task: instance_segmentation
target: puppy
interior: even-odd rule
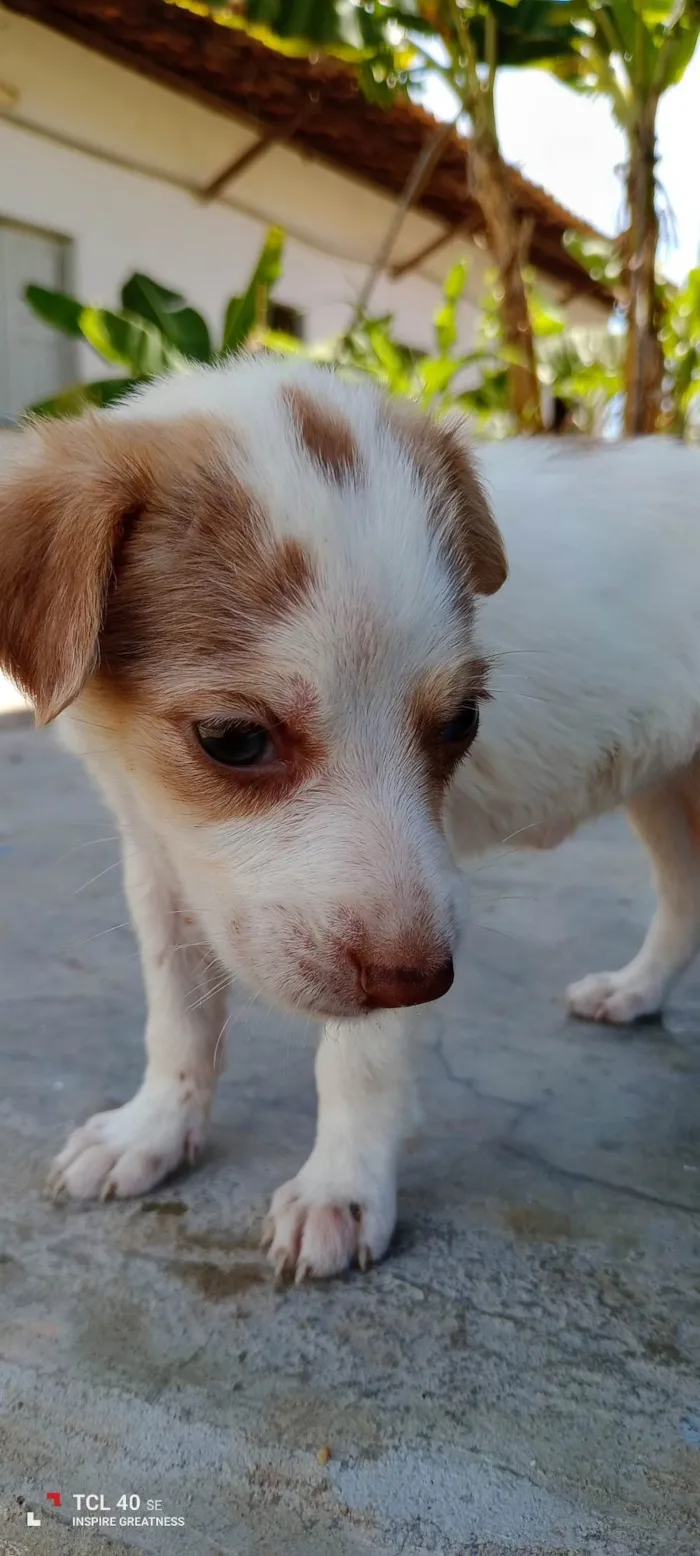
[[[53,1167],[53,1188],[77,1199],[143,1193],[200,1149],[223,1054],[226,986],[233,974],[276,1005],[326,1020],[316,1064],[319,1110],[316,1143],[307,1164],[274,1195],[264,1231],[274,1266],[297,1277],[326,1276],[385,1254],[395,1222],[397,1156],[408,1113],[409,1086],[400,1011],[447,992],[457,940],[454,858],[500,843],[550,847],[587,818],[624,801],[653,858],[660,902],[643,950],[623,972],[594,975],[568,992],[575,1013],[622,1022],[656,1006],[697,948],[700,931],[700,554],[692,454],[660,444],[559,454],[546,444],[500,446],[483,456],[513,569],[507,585],[504,544],[458,426],[431,423],[411,407],[388,402],[368,383],[348,384],[322,368],[258,358],[159,382],[107,413],[30,428],[0,480],[0,662],[33,699],[40,724],[60,717],[64,738],[93,772],[122,826],[126,893],[139,938],[148,1003],[145,1079],[133,1100],[75,1130]]]

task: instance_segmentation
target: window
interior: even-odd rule
[[[24,300],[24,287],[30,282],[57,289],[70,289],[71,241],[36,229],[0,219],[0,424],[13,423],[26,407],[55,393],[72,382],[76,375],[75,355],[72,342],[35,318]]]
[[[272,330],[285,333],[301,341],[304,339],[304,316],[300,311],[293,307],[273,301],[270,301],[268,309],[268,316],[269,326]]]

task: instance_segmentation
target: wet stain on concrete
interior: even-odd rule
[[[534,1204],[510,1207],[504,1214],[505,1223],[516,1237],[538,1242],[553,1242],[572,1237],[572,1226],[570,1217],[545,1206]]]
[[[218,1302],[233,1298],[247,1292],[253,1288],[268,1283],[268,1272],[264,1264],[240,1263],[226,1269],[212,1262],[176,1261],[169,1262],[169,1269],[180,1278],[196,1288],[199,1293],[209,1301]]]
[[[185,1202],[174,1200],[162,1201],[150,1200],[140,1204],[140,1214],[154,1214],[165,1217],[180,1217],[186,1214],[189,1208]]]
[[[243,1251],[258,1251],[261,1242],[256,1230],[249,1230],[236,1236],[217,1229],[199,1231],[195,1229],[178,1228],[178,1242],[185,1247],[229,1253],[237,1253]]]

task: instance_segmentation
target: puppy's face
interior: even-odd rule
[[[434,998],[449,986],[455,932],[451,865],[440,823],[446,785],[476,735],[488,675],[472,636],[475,595],[494,591],[506,576],[500,537],[457,435],[325,372],[258,361],[157,386],[118,412],[34,431],[0,489],[0,588],[10,607],[1,629],[0,658],[31,694],[45,722],[73,702],[77,740],[113,792],[130,829],[146,848],[154,835],[172,863],[183,905],[194,911],[221,961],[276,1003],[316,1014],[342,1016]]]

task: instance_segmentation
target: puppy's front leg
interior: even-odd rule
[[[193,1164],[201,1144],[217,1077],[222,1065],[227,978],[204,939],[200,925],[186,912],[164,865],[129,840],[124,869],[127,900],[139,937],[148,1008],[145,1038],[147,1063],[142,1085],[131,1101],[116,1109],[95,1115],[73,1133],[53,1165],[49,1181],[52,1191],[78,1199],[124,1197],[147,1191],[183,1162]]]
[[[328,1023],[315,1060],[319,1111],[314,1149],[298,1175],[275,1192],[265,1224],[263,1239],[278,1273],[295,1274],[296,1279],[334,1276],[356,1261],[362,1269],[385,1254],[394,1228],[396,1213],[396,1177],[398,1150],[410,1116],[412,1095],[401,1017],[384,1011],[371,1018]]]

